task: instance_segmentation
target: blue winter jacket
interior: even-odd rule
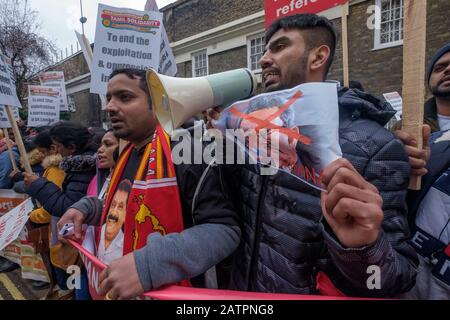
[[[30,185],[26,191],[29,195],[40,202],[43,206],[52,216],[61,217],[69,207],[86,195],[87,190],[90,182],[94,176],[96,171],[96,157],[91,151],[83,154],[67,157],[61,162],[60,167],[66,174],[63,184],[61,189],[53,183],[43,178],[39,178]]]
[[[12,188],[12,184],[13,184],[12,180],[9,176],[13,169],[7,150],[3,151],[5,152],[0,153],[0,189],[8,189]],[[12,149],[15,159],[17,165],[19,161],[19,154],[18,150],[16,146],[15,145]]]

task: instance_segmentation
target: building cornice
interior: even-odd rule
[[[217,27],[171,43],[170,44],[176,58],[177,63],[185,62],[190,60],[191,53],[206,49],[208,55],[229,50],[246,45],[246,37],[250,35],[265,31],[265,18],[264,9],[253,14],[230,22]],[[342,13],[342,6],[338,6],[320,13],[324,16],[331,20],[341,17]],[[357,0],[349,2],[351,6],[368,0]],[[222,45],[218,49],[218,44]]]
[[[264,12],[263,10],[256,13],[233,21],[207,31],[203,32],[197,34],[175,42],[170,43],[175,56],[187,52],[192,52],[206,47],[209,45],[237,37],[243,35],[264,30],[264,25],[265,21],[264,16]]]

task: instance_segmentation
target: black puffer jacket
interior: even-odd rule
[[[383,205],[384,215],[383,229],[376,244],[372,247],[353,249],[343,248],[336,239],[322,217],[319,192],[284,173],[280,172],[272,176],[261,176],[256,165],[229,166],[223,167],[231,192],[236,189],[235,201],[242,220],[242,238],[240,246],[235,254],[231,279],[231,288],[239,290],[307,294],[316,294],[316,273],[323,270],[332,280],[335,286],[347,295],[385,297],[395,296],[411,288],[414,283],[417,261],[416,253],[406,242],[409,236],[405,199],[410,168],[404,145],[383,127],[394,113],[389,105],[368,94],[358,91],[344,89],[339,92],[340,116],[340,143],[344,158],[348,159],[363,177],[378,188],[384,201]],[[369,290],[366,284],[368,276],[367,268],[370,264],[381,267],[381,290]]]
[[[60,167],[66,174],[61,190],[57,185],[43,178],[40,178],[33,182],[26,191],[29,195],[40,202],[43,206],[52,216],[61,217],[70,206],[85,196],[89,185],[96,172],[96,157],[93,151],[88,151],[82,154],[67,157],[61,162]]]

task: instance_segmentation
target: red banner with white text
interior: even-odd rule
[[[272,22],[282,17],[300,13],[318,13],[334,7],[340,5],[347,3],[350,0],[265,0],[264,3],[266,24],[266,28],[268,28]]]

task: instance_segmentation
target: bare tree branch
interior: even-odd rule
[[[40,34],[40,22],[38,12],[32,9],[27,0],[0,0],[0,52],[11,58],[18,96],[22,102],[27,93],[26,83],[29,78],[49,64],[52,56],[56,53],[55,45]]]

